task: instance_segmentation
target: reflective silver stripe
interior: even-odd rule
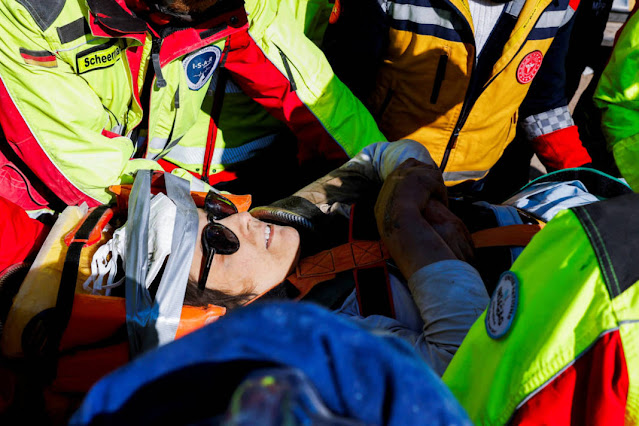
[[[227,165],[236,163],[247,160],[255,156],[261,150],[266,148],[272,144],[276,138],[276,134],[272,134],[252,141],[244,144],[238,147],[228,148],[216,147],[213,156],[211,163],[213,165],[220,164]],[[185,147],[180,145],[176,145],[167,152],[166,157],[168,159],[185,164],[204,164],[205,147]]]
[[[573,16],[575,14],[575,10],[570,7],[566,10],[566,13],[562,22],[560,25],[560,26],[564,26]]]
[[[538,22],[536,23],[535,28],[539,29],[542,28],[557,28],[561,26],[565,16],[566,12],[565,10],[560,10],[558,11],[547,11],[542,14]]]
[[[451,21],[452,12],[447,10],[437,9],[429,7],[407,4],[389,3],[388,4],[388,11],[392,18],[397,20],[414,22],[414,23],[426,25],[434,25],[453,30],[456,29]]]
[[[168,159],[173,160],[180,163],[187,164],[196,164],[200,165],[203,164],[205,152],[205,147],[186,147],[179,145],[177,145],[168,152],[166,156]]]
[[[162,158],[171,150],[173,149],[173,147],[177,146],[181,140],[183,136],[180,136],[180,137],[173,140],[168,144],[160,154],[159,157]]]
[[[119,125],[114,126],[111,130],[112,133],[117,133],[115,134],[123,135],[124,131],[125,131],[125,127],[123,124],[119,124]]]
[[[522,128],[528,139],[534,139],[540,136],[551,133],[558,130],[575,125],[573,119],[569,111],[567,106],[563,106],[524,118],[521,122]]]
[[[155,149],[159,150],[164,149],[168,140],[169,139],[165,138],[153,137],[149,143],[149,147]]]
[[[483,177],[487,174],[489,170],[482,171],[470,171],[448,172],[444,172],[443,177],[445,181],[462,181],[472,179],[479,179]]]
[[[153,160],[157,160],[162,158],[174,147],[180,143],[181,137],[171,141],[168,145],[166,144],[167,140],[166,138],[153,138],[150,143],[150,147],[155,141],[157,148],[154,146],[151,147],[157,149],[161,149],[162,151],[158,153],[150,153],[147,157]]]

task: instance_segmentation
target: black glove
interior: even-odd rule
[[[295,228],[300,234],[301,243],[303,256],[341,244],[348,237],[348,219],[326,214],[311,202],[304,198],[296,196],[290,196],[266,206],[261,206],[251,209],[249,213],[254,217],[266,222]]]

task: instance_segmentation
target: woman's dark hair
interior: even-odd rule
[[[206,288],[202,291],[198,289],[198,285],[196,281],[189,279],[187,283],[184,302],[185,305],[200,307],[205,307],[210,304],[224,307],[228,309],[232,309],[243,305],[247,302],[254,298],[256,294],[249,292],[242,293],[235,295],[226,293],[222,291]]]

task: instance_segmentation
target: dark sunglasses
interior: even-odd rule
[[[213,221],[222,219],[238,212],[236,206],[229,200],[220,194],[210,191],[205,198],[204,207],[209,223],[203,228],[201,239],[203,254],[203,267],[198,284],[198,289],[202,292],[205,288],[214,254],[230,255],[238,251],[240,244],[239,239],[228,227]]]

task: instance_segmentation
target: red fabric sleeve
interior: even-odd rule
[[[532,142],[534,150],[544,165],[548,168],[555,170],[581,166],[587,163],[591,163],[592,159],[582,144],[578,131],[577,126],[573,125],[535,138]]]
[[[22,208],[0,196],[0,272],[12,265],[23,261],[28,258],[31,254],[35,254],[48,234],[49,228],[38,221],[30,218]]]
[[[623,344],[618,330],[603,335],[596,343],[557,376],[547,383],[515,412],[510,424],[523,426],[544,425],[623,425],[625,417],[629,385],[629,379]]]

